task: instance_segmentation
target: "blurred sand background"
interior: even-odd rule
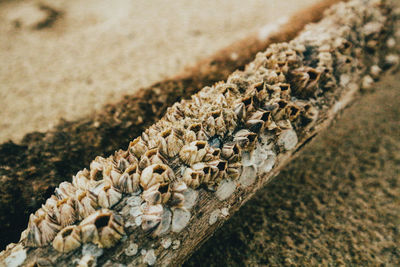
[[[158,0],[146,1],[107,1],[72,0],[68,1],[0,1],[0,141],[11,139],[18,141],[24,134],[32,131],[49,129],[62,118],[73,120],[100,108],[103,104],[118,100],[121,94],[131,93],[158,80],[175,74],[192,64],[269,23],[273,23],[318,0],[297,1],[252,0],[246,1],[235,0],[169,1]],[[331,129],[319,137],[269,185],[262,190],[230,220],[187,262],[187,266],[264,265],[360,265],[364,266],[385,264],[391,266],[400,265],[400,115],[399,73],[384,79],[375,86],[376,91],[365,96],[348,110],[344,114]]]
[[[176,74],[184,68],[261,28],[268,23],[276,23],[299,9],[318,1],[312,0],[299,1],[295,0],[278,1],[274,0],[204,0],[200,1],[180,0],[171,1],[159,0],[118,0],[114,1],[100,0],[43,0],[22,1],[0,1],[0,142],[10,139],[17,141],[25,134],[32,131],[43,131],[49,129],[62,118],[69,120],[76,119],[102,107],[105,103],[119,100],[122,94],[127,93],[132,94],[137,90],[169,76]]]

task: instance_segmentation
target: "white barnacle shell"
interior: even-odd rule
[[[156,204],[158,205],[144,205],[143,209],[142,224],[142,229],[146,231],[150,230],[157,226],[161,221],[163,212],[163,208],[161,204]]]
[[[142,156],[139,163],[139,167],[140,169],[144,169],[149,166],[153,164],[163,164],[167,161],[166,160],[159,152],[159,150],[158,148],[154,148],[145,152]]]
[[[91,215],[81,222],[79,226],[81,230],[82,242],[87,243],[91,242],[98,245],[100,247],[109,248],[115,245],[122,237],[125,233],[124,228],[124,223],[122,217],[116,213],[110,210],[106,209],[102,209],[97,211]]]
[[[84,255],[79,261],[77,265],[77,267],[95,267],[96,265],[96,258],[94,256],[90,255]]]
[[[140,190],[139,185],[140,178],[139,169],[137,164],[132,164],[127,167],[122,174],[119,173],[115,171],[111,171],[111,175],[110,175],[112,182],[112,184],[122,192],[125,193],[134,193]]]
[[[185,198],[184,193],[187,189],[187,186],[185,182],[183,181],[178,181],[171,184],[171,196],[168,203],[169,203],[170,206],[175,207],[182,207],[184,204]]]
[[[91,181],[90,178],[90,174],[88,170],[87,169],[83,169],[85,170],[80,171],[74,176],[73,177],[72,182],[73,186],[79,189],[86,189],[90,188]]]
[[[172,231],[178,233],[184,229],[187,225],[188,224],[191,217],[191,215],[189,211],[184,208],[176,208],[173,210],[172,223]]]
[[[152,205],[159,204],[161,203],[161,194],[158,190],[160,184],[156,184],[143,191],[142,196],[143,200]]]
[[[73,198],[67,197],[69,198],[57,199],[53,194],[46,202],[42,207],[42,208],[46,213],[48,220],[63,227],[73,224],[76,220],[78,216],[75,209],[75,204]]]
[[[231,178],[233,180],[235,180],[239,178],[242,172],[242,164],[240,162],[237,162],[233,163],[228,163],[228,166],[226,172],[227,176]]]
[[[46,212],[42,209],[38,209],[35,214],[31,214],[29,220],[28,227],[28,231],[26,239],[26,245],[32,247],[39,247],[44,246],[50,243],[61,228],[60,226],[54,223],[47,219]]]
[[[55,195],[60,199],[69,198],[74,196],[77,189],[77,188],[72,185],[71,183],[67,182],[62,182],[59,186],[59,187],[55,189]]]
[[[174,173],[171,168],[167,165],[163,164],[154,164],[145,168],[142,173],[140,179],[140,184],[145,191],[148,188],[158,183],[162,185],[164,185],[168,183],[174,179]]]
[[[53,241],[53,247],[58,251],[63,253],[67,253],[80,247],[81,245],[81,234],[80,229],[78,226],[74,225],[72,226],[68,226],[62,229],[56,236]]]
[[[216,192],[216,196],[217,196],[220,201],[221,199],[221,201],[226,199],[232,195],[236,188],[236,183],[233,181],[226,179],[225,178],[219,185]]]
[[[202,161],[204,157],[207,153],[207,142],[205,141],[194,141],[187,145],[183,146],[179,154],[180,157],[183,162],[189,165],[193,165],[194,163]]]
[[[178,154],[180,150],[184,144],[182,138],[178,134],[176,130],[167,129],[161,133],[160,144],[160,148],[161,152],[165,155],[168,155],[169,157],[173,157]]]
[[[91,214],[94,213],[99,206],[97,202],[97,198],[95,194],[90,191],[86,190],[77,190],[75,196],[75,203],[79,218],[81,220],[87,217]]]
[[[17,267],[22,265],[26,259],[27,255],[27,250],[23,245],[19,244],[17,245],[11,249],[11,253],[4,259],[4,263],[2,260],[0,263],[1,266],[13,267]]]
[[[221,156],[229,162],[236,162],[241,160],[241,150],[238,144],[233,142],[234,143],[228,143],[224,144],[221,150]]]
[[[185,183],[186,184],[192,188],[196,189],[196,188],[200,186],[201,182],[202,181],[204,176],[204,172],[200,169],[198,170],[191,168],[186,168],[182,178]]]
[[[257,141],[257,134],[250,131],[246,129],[242,129],[235,134],[234,138],[234,142],[236,142],[240,148],[247,151],[252,149]]]
[[[90,191],[97,197],[97,201],[100,207],[106,208],[110,208],[114,206],[114,205],[118,203],[122,196],[121,192],[106,181],[101,181]]]
[[[102,173],[104,168],[107,164],[107,160],[105,158],[98,156],[91,162],[90,167],[90,179],[96,181],[100,180],[103,178],[103,174]]]
[[[167,208],[165,209],[164,209],[162,214],[161,216],[161,220],[156,229],[154,230],[153,235],[156,236],[161,236],[165,234],[170,230],[172,218],[172,212],[170,211],[171,210]]]
[[[283,131],[279,136],[277,142],[277,144],[285,150],[287,151],[291,150],[296,147],[298,140],[297,135],[295,131],[291,129],[290,129]]]
[[[143,262],[149,265],[149,266],[153,266],[156,262],[157,257],[155,255],[154,249],[151,249],[147,251],[143,259]]]
[[[129,143],[129,152],[138,158],[140,158],[148,149],[148,147],[146,143],[142,138],[143,137],[138,137]]]

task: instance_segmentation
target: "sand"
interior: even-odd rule
[[[119,100],[124,93],[131,94],[143,87],[177,73],[192,64],[269,23],[273,23],[318,0],[295,1],[253,0],[246,1],[234,0],[174,1],[154,0],[150,1],[142,0],[133,1],[121,0],[111,2],[106,0],[96,1],[91,0],[35,1],[5,1],[0,4],[0,142],[10,139],[17,141],[26,133],[34,131],[45,131],[58,123],[60,119],[73,120],[99,109],[106,103]]]

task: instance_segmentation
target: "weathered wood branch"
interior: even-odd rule
[[[0,145],[0,230],[2,234],[0,242],[0,249],[4,248],[8,243],[17,241],[20,233],[26,225],[29,214],[37,210],[51,194],[56,186],[63,181],[70,181],[72,176],[81,169],[89,165],[90,161],[97,155],[108,155],[138,136],[148,127],[161,117],[169,106],[183,98],[187,98],[205,86],[210,86],[214,83],[226,79],[235,69],[241,69],[254,58],[257,52],[265,50],[271,43],[288,41],[294,38],[306,23],[318,21],[322,16],[322,11],[339,0],[325,0],[308,9],[295,14],[288,22],[280,26],[278,31],[265,35],[254,34],[206,59],[178,76],[162,81],[151,86],[140,90],[137,94],[125,96],[120,102],[108,105],[101,111],[86,118],[71,122],[61,122],[56,128],[45,133],[31,133],[25,136],[21,143],[6,142]]]
[[[175,104],[161,121],[149,128],[124,151],[120,151],[108,159],[96,158],[89,171],[79,172],[72,184],[63,183],[43,208],[31,216],[30,222],[19,243],[10,245],[0,256],[0,262],[11,265],[63,265],[78,264],[82,266],[123,264],[127,265],[154,264],[164,265],[181,263],[236,210],[284,167],[309,140],[327,126],[332,120],[355,96],[360,86],[367,87],[371,78],[379,76],[379,71],[397,63],[398,57],[387,41],[393,34],[393,23],[398,17],[391,13],[391,6],[385,1],[354,0],[346,4],[340,4],[329,10],[322,22],[309,26],[292,42],[273,45],[265,53],[259,53],[243,72],[236,72],[229,77],[227,82],[204,88],[190,100]],[[90,197],[91,203],[82,201]]]

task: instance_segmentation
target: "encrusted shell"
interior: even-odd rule
[[[83,243],[91,242],[98,245],[100,247],[109,248],[115,245],[122,237],[125,233],[124,228],[124,223],[122,217],[116,213],[110,210],[106,209],[102,209],[94,213],[81,222],[79,226],[81,230],[82,240]]]
[[[62,229],[56,236],[53,241],[53,247],[58,251],[63,253],[67,253],[80,247],[81,245],[81,232],[79,227],[75,225],[71,226],[68,226]]]

